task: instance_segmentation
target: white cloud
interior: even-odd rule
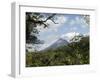
[[[81,25],[82,28],[87,28],[87,26],[85,25]]]
[[[78,17],[74,17],[76,18],[69,21],[70,26],[74,26],[76,24],[80,25],[83,29],[84,28],[88,27],[88,25],[85,21],[84,18],[77,16]]]
[[[48,31],[52,31],[57,32],[59,27],[61,27],[64,23],[68,21],[68,18],[62,15],[57,15],[56,18],[55,22],[59,24],[55,24],[50,20],[49,20],[45,23],[49,24],[48,28],[45,28],[44,30],[43,26],[37,26],[37,29],[42,32]]]
[[[73,31],[77,30],[77,27],[71,27],[70,30]]]
[[[48,35],[48,37],[46,39],[49,40],[47,41],[49,43],[57,39],[60,37],[60,35],[54,34],[53,35]],[[48,41],[49,41],[49,42]]]
[[[81,17],[82,18],[76,17],[77,24],[80,24],[82,28],[87,28],[88,26],[88,25],[85,20],[85,19]]]
[[[81,21],[79,17],[76,17],[75,20],[77,23],[80,23]]]
[[[58,24],[54,24],[51,20],[48,20],[47,23],[51,25],[49,25],[49,30],[52,31],[53,31],[57,32],[59,27],[63,27],[62,26],[66,21],[67,23],[68,18],[63,16],[64,15],[57,15],[56,18],[55,22]]]
[[[69,24],[71,25],[69,26],[72,26],[76,24],[76,21],[74,20],[70,20]]]
[[[76,19],[71,20],[70,25],[81,24],[82,22],[82,17],[81,19],[78,15],[77,17],[74,18]]]
[[[71,26],[74,26],[76,24],[80,24],[80,18],[79,17],[75,17],[75,19],[71,19],[69,22],[70,27]]]
[[[62,15],[58,15],[57,17],[56,15],[56,22],[59,23],[64,23],[68,21],[68,17],[66,17]]]
[[[61,37],[69,41],[75,36],[77,36],[81,34],[77,32],[68,32],[70,33],[63,34]]]

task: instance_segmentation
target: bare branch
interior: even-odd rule
[[[43,21],[46,22],[48,20],[52,19],[56,14],[53,14],[50,16],[45,20]]]
[[[49,19],[55,24],[59,24],[57,23],[52,19]]]

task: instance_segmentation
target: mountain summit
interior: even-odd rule
[[[59,48],[60,47],[68,44],[68,41],[64,39],[61,38],[59,39],[52,44],[43,50],[45,50],[54,49],[52,50]]]

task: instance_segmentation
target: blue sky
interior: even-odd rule
[[[50,24],[49,27],[44,29],[44,28],[41,27],[43,26],[38,26],[37,28],[40,32],[38,37],[40,40],[44,40],[44,45],[46,46],[50,44],[56,40],[60,38],[65,36],[70,37],[71,35],[75,35],[75,33],[80,34],[89,34],[89,26],[85,21],[82,15],[74,14],[58,14],[54,17],[56,18],[55,22],[59,23],[58,24],[54,24],[52,21],[48,20],[47,23]],[[45,14],[47,14],[46,12]]]

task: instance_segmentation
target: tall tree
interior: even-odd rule
[[[46,14],[38,13],[26,12],[26,43],[30,44],[28,43],[35,44],[41,44],[44,42],[40,40],[39,40],[37,36],[39,34],[39,30],[37,30],[37,26],[39,25],[40,27],[41,25],[45,28],[47,28],[49,24],[48,25],[47,21],[50,20],[55,24],[57,24],[54,20],[54,16],[57,14]]]

